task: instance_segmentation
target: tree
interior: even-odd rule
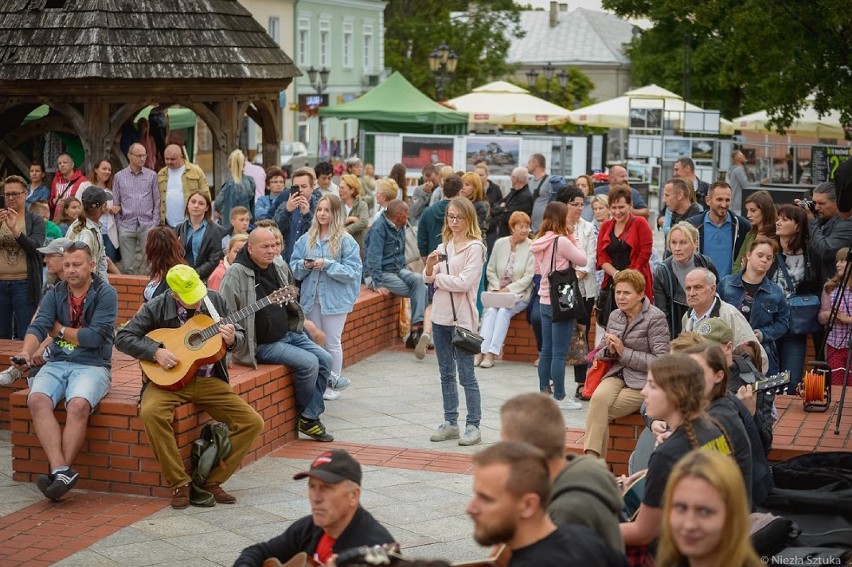
[[[533,88],[516,80],[510,80],[513,84],[529,90],[532,95],[546,98],[549,102],[568,109],[572,109],[591,104],[595,101],[591,97],[591,93],[594,88],[594,83],[581,71],[575,67],[567,67],[568,77],[565,88],[560,87],[557,76],[550,79],[549,85],[543,76],[539,75]],[[526,126],[523,130],[537,130],[556,131],[568,133],[588,132],[589,128],[565,122],[557,126]]]
[[[705,101],[729,117],[765,109],[769,111],[773,125],[782,130],[794,121],[799,111],[810,103],[822,114],[834,109],[840,111],[844,122],[852,123],[852,13],[847,0],[710,0],[702,2],[684,2],[680,0],[603,0],[603,6],[625,17],[649,19],[655,26],[634,39],[629,50],[634,80],[641,84],[653,82],[690,97],[692,102]],[[685,84],[689,92],[683,93]]]
[[[392,0],[385,9],[385,59],[388,67],[403,74],[415,87],[432,96],[436,97],[436,86],[428,64],[429,54],[445,41],[459,58],[454,78],[445,88],[445,98],[449,99],[467,93],[472,88],[509,74],[514,68],[505,62],[511,37],[523,37],[523,31],[519,28],[520,10],[511,0],[481,0],[475,3],[464,0]]]

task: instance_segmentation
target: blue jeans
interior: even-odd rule
[[[479,426],[481,419],[481,398],[478,384],[474,372],[474,356],[466,351],[456,348],[452,344],[452,327],[433,323],[432,336],[439,365],[442,392],[444,415],[444,420],[454,425],[458,423],[458,411],[459,399],[456,378],[457,370],[459,381],[464,390],[467,411],[466,424]]]
[[[16,339],[23,339],[37,307],[35,303],[30,302],[28,291],[28,280],[2,280],[0,284],[0,339],[13,339],[13,329]]]
[[[806,354],[806,347],[807,335],[796,335],[788,333],[776,341],[776,345],[780,358],[780,362],[779,366],[781,371],[786,370],[790,370],[790,381],[786,390],[788,394],[795,395],[796,387],[802,380]]]
[[[105,253],[107,257],[111,259],[114,263],[118,263],[118,249],[114,245],[107,234],[103,234],[103,239],[105,247]]]
[[[410,298],[411,304],[411,309],[412,313],[411,320],[412,324],[422,323],[426,304],[426,287],[421,274],[402,269],[397,273],[383,272],[381,287],[386,287],[393,295]]]
[[[553,384],[553,395],[556,400],[561,400],[565,398],[565,369],[568,346],[572,337],[574,321],[553,322],[552,318],[553,310],[550,304],[540,304],[542,335],[542,346],[538,369],[540,385],[540,391],[545,392],[551,380]]]
[[[281,339],[274,343],[256,345],[256,357],[258,362],[290,366],[295,372],[294,390],[297,408],[302,416],[307,419],[318,419],[324,411],[323,395],[327,386],[332,362],[332,356],[309,338],[305,332],[297,333],[290,331]]]

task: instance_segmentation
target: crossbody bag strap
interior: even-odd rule
[[[453,322],[457,324],[457,316],[453,298],[453,293],[449,292],[451,303],[452,310],[453,314]],[[445,255],[447,255],[447,259],[445,260],[447,271],[447,275],[450,275],[449,263],[448,262],[447,248],[445,246]]]
[[[782,274],[786,281],[788,288],[789,294],[795,294],[795,289],[793,285],[792,281],[787,268],[785,259],[781,253],[779,252],[776,257],[779,265],[779,268],[782,272]]]
[[[544,175],[542,179],[539,183],[533,195],[534,200],[538,198],[540,195],[540,190],[543,184],[547,179],[548,175]]]

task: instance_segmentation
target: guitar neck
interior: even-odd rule
[[[271,296],[267,296],[221,319],[217,322],[201,331],[202,340],[206,341],[216,335],[219,331],[219,325],[232,324],[241,321],[250,315],[262,309],[267,306],[272,304]],[[288,299],[285,303],[290,302]]]

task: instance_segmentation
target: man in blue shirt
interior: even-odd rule
[[[284,238],[285,247],[283,253],[284,260],[289,263],[296,242],[310,227],[317,204],[322,194],[318,188],[314,190],[315,180],[314,169],[304,167],[296,170],[293,175],[292,186],[289,191],[282,191],[270,206],[270,211],[275,211],[274,217]]]
[[[712,184],[708,191],[707,202],[709,209],[705,212],[691,217],[686,220],[695,226],[699,232],[700,253],[707,255],[712,259],[717,269],[720,278],[730,274],[732,270],[733,261],[742,245],[751,226],[747,219],[730,211],[732,196],[731,186],[724,182],[720,181]]]
[[[594,195],[607,195],[611,186],[622,183],[629,184],[629,176],[626,168],[619,165],[612,165],[608,172],[610,184],[595,188]],[[646,202],[639,191],[631,187],[632,197],[632,202],[631,213],[645,218],[649,218],[650,212]]]
[[[88,417],[110,389],[110,368],[117,307],[117,294],[114,288],[95,274],[95,262],[88,246],[81,242],[72,242],[65,249],[63,258],[64,280],[45,294],[24,339],[18,370],[32,366],[35,352],[47,336],[54,337],[43,356],[47,362],[32,381],[28,402],[37,436],[49,461],[50,473],[39,475],[36,483],[41,492],[51,500],[57,501],[75,485],[79,476],[71,467],[85,440]],[[55,406],[65,398],[66,421],[63,431],[54,414]]]
[[[426,299],[426,287],[421,274],[407,270],[405,251],[405,226],[408,220],[408,205],[400,200],[396,199],[389,202],[386,210],[373,225],[367,237],[366,251],[364,265],[365,281],[369,287],[384,296],[393,295],[407,297],[411,300],[412,321],[410,342],[416,343],[423,333],[423,324]]]

